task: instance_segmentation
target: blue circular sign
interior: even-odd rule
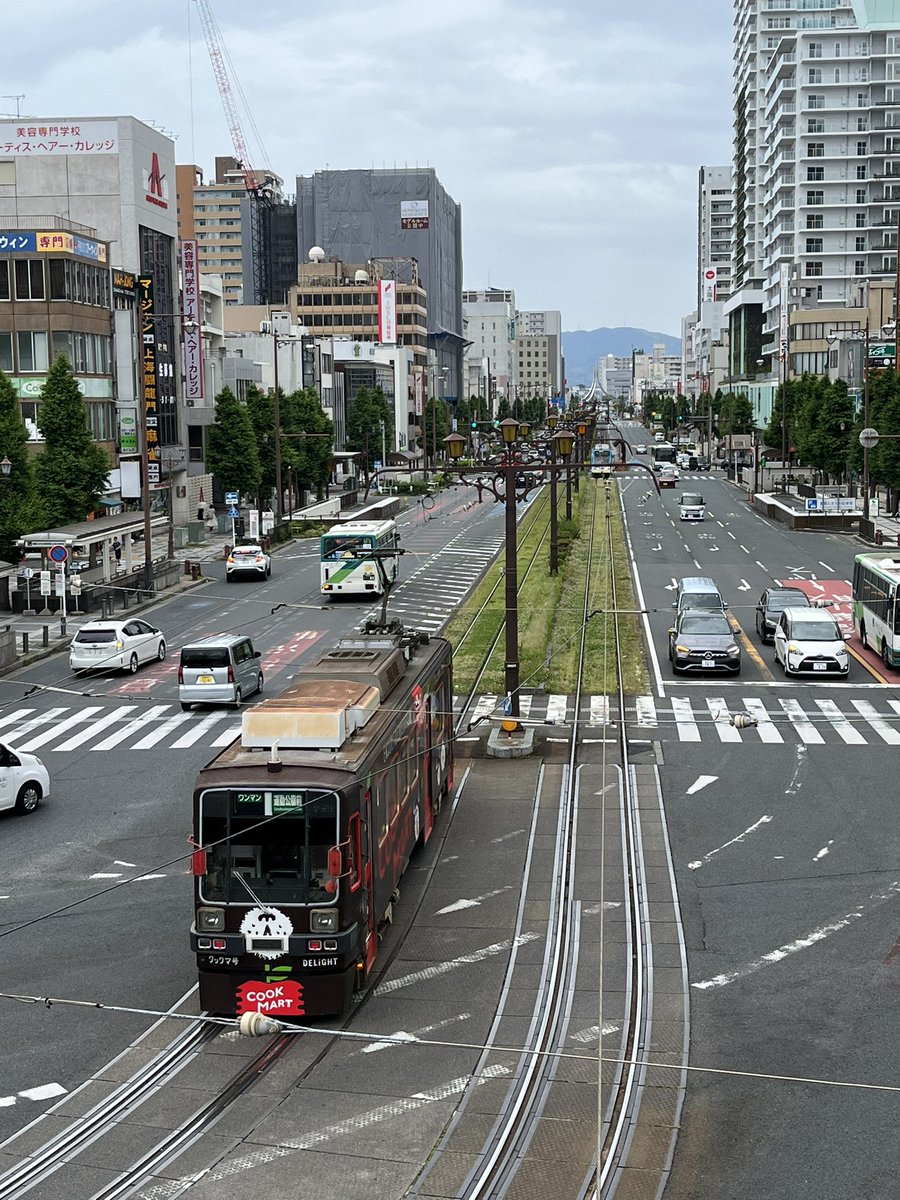
[[[55,563],[64,564],[68,557],[68,551],[65,546],[59,545],[53,545],[49,551],[49,558]]]

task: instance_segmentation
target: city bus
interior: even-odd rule
[[[327,595],[381,594],[384,579],[391,583],[397,578],[399,559],[399,538],[396,523],[393,519],[372,521],[353,521],[332,526],[320,537],[321,592]],[[384,574],[379,570],[378,559]]]
[[[887,667],[900,666],[900,606],[897,601],[900,590],[900,556],[892,557],[881,550],[861,553],[855,557],[852,587],[852,604],[854,629],[863,645],[878,652]]]

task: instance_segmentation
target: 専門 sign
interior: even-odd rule
[[[202,401],[204,395],[202,353],[200,283],[198,261],[198,242],[193,239],[181,240],[182,294],[182,325],[185,381],[185,399],[189,405]]]
[[[116,154],[119,150],[117,121],[83,121],[29,122],[18,120],[0,122],[0,158],[25,157],[104,154]]]
[[[161,461],[159,439],[159,413],[157,351],[157,342],[154,315],[154,288],[152,276],[140,276],[138,280],[138,299],[141,345],[141,392],[144,415],[145,443],[144,452],[144,464],[148,486],[152,488],[159,487],[161,480]]]

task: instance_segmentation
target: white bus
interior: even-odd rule
[[[388,581],[393,582],[398,575],[399,556],[396,552],[399,546],[399,540],[396,523],[393,519],[373,521],[353,521],[333,526],[320,537],[321,591],[327,595],[380,594],[383,589],[381,573],[373,551],[380,551],[378,557]],[[382,553],[394,551],[393,555]]]
[[[898,589],[900,585],[900,557],[891,557],[882,550],[857,554],[854,563],[852,602],[854,629],[863,644],[879,653],[885,665],[889,667],[900,665],[900,606],[898,602]]]

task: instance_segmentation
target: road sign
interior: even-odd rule
[[[867,449],[872,449],[878,444],[879,438],[879,432],[873,428],[864,428],[859,435],[859,442],[861,446]]]
[[[48,550],[49,558],[55,563],[60,564],[65,563],[68,557],[68,551],[65,546],[59,545],[54,545]]]
[[[40,594],[43,596],[50,596],[52,591],[51,580],[51,574],[49,570],[42,570],[40,573]]]
[[[229,508],[227,515],[231,519],[237,519],[240,515],[239,510],[233,506]]]
[[[77,595],[81,593],[82,589],[82,580],[77,574],[70,579],[70,589],[73,595]]]
[[[22,569],[21,574],[25,580],[29,580],[33,578],[34,574],[34,570],[27,566]]]
[[[817,498],[806,498],[806,507],[807,511],[817,511],[819,506],[819,502]]]
[[[895,347],[893,342],[884,344],[869,343],[869,357],[879,358],[886,357],[894,357]]]
[[[236,506],[239,501],[239,497],[238,492],[234,491],[225,492],[225,503],[232,506]]]
[[[56,575],[55,582],[55,596],[60,597],[65,596],[66,584],[65,572],[60,572]]]

